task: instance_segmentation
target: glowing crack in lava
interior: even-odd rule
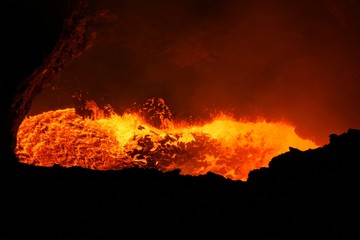
[[[225,115],[220,115],[205,123],[194,125],[188,123],[172,121],[170,112],[162,99],[151,99],[137,111],[129,111],[120,115],[111,110],[106,115],[104,110],[99,109],[94,101],[87,101],[86,108],[91,114],[85,117],[78,114],[75,108],[69,108],[47,112],[34,116],[27,117],[20,126],[17,137],[16,155],[21,162],[38,166],[52,166],[56,164],[66,167],[78,166],[98,170],[117,170],[136,166],[146,168],[153,168],[163,171],[181,169],[181,174],[196,175],[205,174],[209,171],[234,180],[246,180],[250,171],[262,167],[267,167],[270,160],[275,156],[288,151],[290,146],[302,150],[318,147],[314,142],[300,138],[295,132],[293,126],[279,122],[267,122],[263,120],[253,122],[239,121]]]

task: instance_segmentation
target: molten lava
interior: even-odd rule
[[[163,171],[181,169],[181,174],[196,175],[205,174],[209,171],[234,180],[246,180],[250,171],[262,167],[267,167],[270,160],[275,156],[288,151],[292,147],[302,150],[318,147],[314,142],[300,138],[295,132],[293,126],[285,123],[260,121],[252,122],[236,120],[226,115],[220,115],[205,123],[194,125],[182,122],[176,122],[172,121],[170,112],[162,99],[151,99],[137,111],[129,111],[121,115],[117,114],[113,111],[106,115],[94,102],[88,101],[86,107],[90,111],[91,115],[85,117],[78,114],[75,108],[69,108],[47,112],[34,116],[27,117],[20,126],[17,137],[16,155],[21,162],[38,166],[51,166],[55,164],[65,167],[78,166],[98,170],[118,170],[136,166],[146,168],[153,168]]]

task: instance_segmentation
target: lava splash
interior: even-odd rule
[[[250,171],[263,167],[267,167],[270,160],[275,156],[288,151],[290,147],[305,150],[318,147],[313,141],[300,138],[295,132],[295,128],[288,124],[280,122],[269,122],[262,120],[252,122],[239,120],[223,114],[218,115],[209,121],[199,124],[191,124],[184,122],[176,122],[171,119],[171,113],[162,99],[152,99],[136,111],[128,111],[120,115],[112,111],[105,111],[97,107],[96,102],[88,101],[85,108],[91,114],[87,116],[81,115],[76,108],[68,108],[45,112],[41,114],[25,118],[19,128],[17,139],[16,154],[20,162],[40,166],[52,166],[56,164],[65,167],[77,166],[97,170],[119,170],[136,166],[144,168],[154,168],[165,172],[180,168],[182,174],[195,176],[212,172],[234,180],[246,180]]]

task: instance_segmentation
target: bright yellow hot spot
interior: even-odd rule
[[[155,168],[162,171],[180,169],[182,174],[197,175],[204,174],[210,171],[235,180],[246,180],[249,172],[254,169],[267,166],[272,157],[288,151],[290,147],[305,150],[318,147],[314,142],[301,138],[296,134],[293,126],[279,122],[268,122],[264,121],[248,122],[233,119],[226,116],[221,116],[201,125],[188,125],[172,123],[161,128],[150,125],[145,119],[134,113],[128,113],[121,115],[114,114],[110,116],[97,119],[84,118],[77,114],[73,108],[46,112],[42,114],[26,118],[22,123],[18,131],[16,153],[20,161],[29,164],[40,166],[52,166],[56,164],[66,167],[77,166],[99,170],[116,170],[136,166],[147,168]]]

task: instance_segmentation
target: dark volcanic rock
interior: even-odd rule
[[[305,151],[293,150],[273,158],[268,168],[251,171],[247,182],[230,180],[212,173],[196,177],[181,175],[179,170],[165,173],[150,169],[132,168],[119,171],[95,171],[76,167],[68,168],[57,166],[45,168],[19,164],[12,172],[2,179],[3,210],[1,231],[7,238],[31,236],[39,238],[54,239],[64,238],[111,239],[126,236],[131,239],[184,239],[192,237],[213,238],[229,238],[236,235],[243,239],[293,239],[315,237],[330,239],[356,239],[359,235],[358,223],[359,205],[358,189],[359,185],[358,165],[360,140],[360,131],[351,129],[347,133],[332,136],[329,144],[316,149]]]
[[[332,239],[356,239],[360,236],[357,228],[358,220],[356,216],[359,212],[359,197],[356,190],[359,186],[359,162],[360,130],[351,129],[340,135],[330,134],[330,143],[320,148],[306,151],[290,151],[273,158],[268,167],[250,172],[247,183],[254,194],[254,198],[259,198],[269,203],[263,207],[263,215],[270,217],[268,226],[273,230],[283,225],[290,233],[313,236],[324,237]]]

